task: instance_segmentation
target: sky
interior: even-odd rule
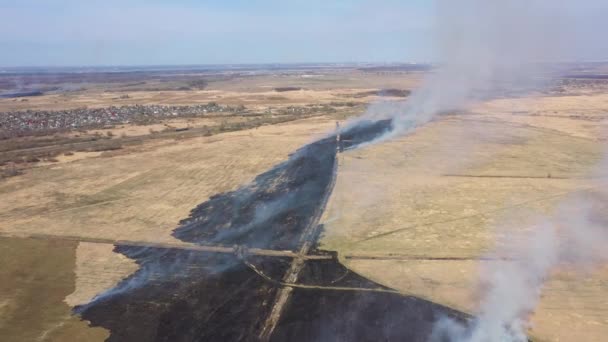
[[[107,0],[103,1],[81,0],[0,0],[0,66],[143,65],[337,62],[392,62],[425,61],[432,57],[432,47],[429,43],[433,25],[433,2],[426,0],[401,1],[397,0],[376,1],[364,0],[251,0]]]

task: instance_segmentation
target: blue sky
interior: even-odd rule
[[[109,0],[103,1],[81,0],[0,0],[0,66],[65,65],[128,65],[321,62],[367,62],[424,61],[432,58],[431,40],[434,16],[433,1],[413,0],[409,1],[331,0],[265,0],[261,1],[229,0],[209,0],[205,1],[185,0]]]

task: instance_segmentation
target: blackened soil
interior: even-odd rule
[[[115,251],[134,259],[141,266],[138,271],[87,305],[74,309],[92,325],[106,327],[111,333],[109,341],[253,341],[257,340],[292,260],[287,258],[246,256],[247,263],[239,256],[180,250],[138,247],[116,247]],[[296,152],[285,162],[258,176],[251,184],[235,191],[217,195],[193,209],[189,218],[182,221],[173,236],[184,241],[202,244],[243,245],[247,247],[298,250],[304,231],[322,207],[325,196],[330,192],[335,170],[337,148],[349,149],[375,138],[390,129],[390,120],[362,123],[341,132],[342,143],[337,147],[335,135],[306,146]],[[449,309],[430,302],[389,292],[356,291],[351,288],[388,289],[349,271],[335,259],[327,260],[308,260],[301,271],[296,285],[272,337],[274,341],[422,341],[426,339],[437,315],[463,316]],[[303,289],[298,285],[315,286]]]
[[[369,121],[361,122],[357,125],[350,128],[341,133],[341,139],[342,141],[341,146],[344,150],[357,148],[361,144],[371,141],[385,133],[389,132],[392,128],[392,120],[380,120],[378,121]]]
[[[299,284],[318,287],[320,289],[296,288],[274,333],[271,341],[427,341],[434,324],[439,317],[451,317],[462,322],[467,318],[464,314],[443,306],[421,299],[396,293],[367,291],[371,289],[386,290],[390,289],[354,273],[335,260],[309,260],[300,274]],[[353,291],[354,288],[366,289],[366,291]]]
[[[332,179],[336,160],[336,136],[331,136],[306,146],[295,152],[287,161],[256,177],[252,183],[238,190],[217,195],[193,209],[189,218],[182,220],[173,235],[180,240],[202,244],[244,245],[248,247],[271,249],[294,250],[298,247],[299,237],[304,229],[310,224],[315,212],[319,209]],[[362,143],[374,139],[390,129],[390,120],[374,122],[364,122],[341,133],[341,148],[346,149],[353,148]]]
[[[300,274],[298,283],[303,285],[325,287],[348,287],[372,289],[382,289],[389,290],[389,288],[380,285],[353,272],[334,259],[327,260],[310,260],[306,262]]]
[[[22,91],[24,92],[20,92],[8,93],[0,94],[0,98],[16,98],[25,97],[40,96],[44,95],[44,92],[40,91]]]
[[[298,247],[299,237],[303,229],[310,224],[315,212],[321,204],[323,197],[331,182],[335,161],[336,139],[330,137],[311,144],[297,151],[287,161],[256,177],[252,184],[235,191],[214,196],[207,201],[193,209],[189,218],[180,222],[180,226],[175,230],[173,235],[180,240],[202,244],[218,244],[231,245],[235,244],[268,249],[294,250]]]
[[[89,320],[92,326],[101,326],[111,330],[110,341],[247,341],[258,335],[272,304],[271,300],[278,289],[277,285],[265,280],[232,255],[227,255],[174,250],[159,250],[152,248],[135,250],[131,247],[129,251],[117,250],[133,257],[136,253],[139,261],[142,268],[131,277],[126,279],[114,289],[85,306],[75,308],[75,312],[80,312],[83,319]],[[290,260],[266,257],[250,257],[252,262],[272,276],[279,278],[286,272]]]
[[[459,319],[462,315],[449,309],[433,303],[414,297],[390,293],[355,291],[343,291],[294,289],[291,299],[272,337],[271,341],[368,341],[372,342],[383,341],[427,341],[432,330],[434,322],[441,316],[451,316]]]

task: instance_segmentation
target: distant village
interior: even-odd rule
[[[73,130],[81,130],[111,127],[118,124],[151,124],[164,119],[184,117],[195,117],[207,115],[219,116],[228,115],[249,115],[253,116],[266,115],[300,115],[305,116],[332,113],[336,112],[335,107],[354,107],[357,103],[347,102],[333,102],[329,104],[310,104],[303,106],[269,107],[265,110],[257,112],[252,112],[243,105],[236,106],[222,105],[213,102],[205,104],[178,106],[150,105],[114,106],[103,108],[83,108],[53,111],[41,110],[13,111],[0,113],[0,139],[5,139],[13,137],[50,134]]]
[[[210,113],[222,113],[231,114],[243,112],[247,109],[243,106],[225,106],[213,102],[205,104],[184,106],[141,105],[100,108],[83,108],[67,110],[49,111],[36,111],[32,110],[13,112],[6,112],[0,115],[0,134],[6,137],[35,134],[37,132],[49,133],[77,129],[101,128],[118,124],[137,123],[149,123],[159,119],[175,117],[191,117],[203,115]]]

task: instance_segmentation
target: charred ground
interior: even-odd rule
[[[438,316],[445,315],[464,319],[464,315],[448,308],[417,298],[400,294],[351,272],[334,258],[325,260],[254,256],[247,254],[247,248],[260,248],[276,250],[306,251],[306,255],[326,253],[315,249],[303,249],[304,244],[315,244],[321,228],[318,218],[332,189],[337,165],[337,150],[353,148],[390,130],[389,120],[361,123],[343,131],[339,142],[335,134],[308,145],[295,152],[287,161],[256,177],[252,183],[238,190],[214,196],[194,209],[173,233],[177,239],[202,245],[235,246],[235,254],[222,254],[159,248],[118,246],[114,250],[136,260],[141,269],[112,289],[89,303],[74,310],[94,326],[101,326],[111,330],[110,341],[242,341],[265,339],[275,341],[365,341],[392,340],[423,341],[427,339]],[[286,295],[287,301],[277,309],[279,294],[284,288],[292,288]],[[270,329],[268,315],[278,314],[277,320]],[[293,284],[285,279],[296,279]],[[265,338],[264,331],[271,331]]]

